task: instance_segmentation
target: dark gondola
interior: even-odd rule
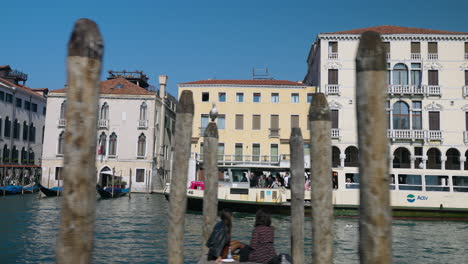
[[[38,187],[36,186],[29,186],[31,185],[23,186],[24,187],[20,186],[11,185],[4,187],[0,187],[0,195],[2,195],[4,191],[6,195],[11,195],[24,194],[28,194],[33,193],[38,191]]]
[[[63,191],[62,192],[62,187],[57,187],[49,188],[45,187],[40,184],[38,184],[39,188],[43,194],[49,197],[58,196],[60,196],[61,195]]]
[[[96,185],[96,189],[100,196],[104,199],[112,198],[116,198],[124,196],[129,192],[129,188],[124,189],[116,187],[114,187],[114,191],[112,194],[112,188],[106,187],[107,188],[103,188],[99,185]]]

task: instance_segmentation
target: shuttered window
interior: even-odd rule
[[[332,121],[331,126],[332,124],[331,128],[334,129],[338,129],[338,121],[339,121],[338,117],[339,119],[338,112],[339,114],[338,110],[334,109],[336,110],[331,110],[330,115],[331,113],[331,123]]]
[[[277,115],[271,115],[271,128],[274,129],[278,129],[279,127],[279,116]]]
[[[465,86],[468,86],[468,70],[465,70]]]
[[[430,111],[429,114],[429,130],[440,130],[440,112],[432,111]]]
[[[261,116],[259,115],[253,115],[252,120],[252,130],[260,130],[261,128]]]
[[[299,127],[299,115],[291,115],[291,128],[297,127],[298,129]]]
[[[235,122],[235,129],[242,130],[244,129],[243,124],[243,115],[236,115]]]
[[[383,45],[384,43],[385,51],[386,53],[390,53],[391,52],[390,47],[390,42],[384,42]]]
[[[468,131],[468,112],[465,112],[465,131]]]
[[[260,161],[260,144],[253,144],[252,147],[252,161]]]
[[[338,51],[338,43],[336,42],[329,42],[329,52],[333,53],[337,53]]]
[[[428,45],[428,53],[438,53],[438,51],[437,42],[429,42]]]
[[[429,70],[428,73],[428,85],[435,85],[435,86],[439,85],[438,74],[438,70]]]
[[[411,42],[411,53],[420,53],[420,42]]]
[[[338,69],[329,69],[328,72],[328,84],[338,84]]]
[[[243,144],[241,143],[236,143],[235,146],[235,160],[237,161],[241,161],[243,158]]]
[[[465,42],[465,46],[464,44],[465,48],[465,54],[468,54],[468,42]]]

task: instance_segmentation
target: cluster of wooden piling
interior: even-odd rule
[[[93,244],[93,231],[95,208],[95,162],[97,111],[99,91],[98,86],[103,54],[103,41],[96,24],[88,19],[80,19],[76,23],[68,45],[67,71],[68,81],[64,165],[65,169],[64,192],[60,230],[57,246],[57,263],[90,263]],[[391,263],[391,217],[389,204],[388,155],[386,138],[385,95],[385,78],[386,71],[385,52],[379,34],[372,32],[363,33],[356,60],[358,136],[359,134],[361,187],[360,192],[360,238],[359,255],[362,263]],[[310,107],[311,178],[313,183],[311,189],[312,213],[313,263],[333,263],[333,217],[331,165],[330,113],[325,95],[319,93],[315,95]],[[173,176],[171,180],[168,237],[168,264],[182,264],[184,259],[184,229],[187,200],[187,179],[194,110],[192,91],[185,91],[181,94],[177,111]],[[304,159],[302,134],[300,128],[293,128],[290,139],[291,167],[291,254],[295,264],[304,264]],[[203,214],[204,224],[201,257],[205,256],[207,250],[204,246],[216,221],[217,211],[217,183],[218,179],[217,156],[218,132],[214,118],[205,131],[205,184]]]

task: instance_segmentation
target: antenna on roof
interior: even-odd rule
[[[270,76],[268,68],[263,69],[259,69],[253,68],[252,71],[252,79],[255,80],[273,80],[275,79],[271,76]]]

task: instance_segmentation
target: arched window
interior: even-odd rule
[[[109,144],[109,155],[111,156],[115,156],[116,154],[117,140],[117,136],[114,132],[110,135]]]
[[[409,121],[409,115],[410,115],[409,111],[409,107],[405,102],[399,101],[393,105],[393,129],[408,129],[410,128]]]
[[[142,133],[138,138],[138,145],[137,156],[140,157],[144,157],[146,152],[146,138],[144,134]]]
[[[62,105],[61,103],[60,114],[60,119],[65,119],[66,103],[66,101],[63,101]]]
[[[15,118],[13,125],[13,138],[15,139],[19,139],[20,129],[20,124],[18,120],[16,119]]]
[[[394,152],[393,163],[393,168],[411,168],[410,153],[406,148],[402,147],[399,147],[401,148],[397,148]]]
[[[453,148],[451,148],[447,150],[446,155],[447,159],[445,163],[445,169],[452,170],[460,170],[460,153],[457,149]]]
[[[28,163],[28,159],[27,154],[28,154],[25,148],[23,147],[21,151],[21,162],[22,164],[26,164]]]
[[[26,121],[24,121],[23,124],[23,139],[24,141],[28,140],[28,135],[29,127]]]
[[[11,120],[10,122],[8,115],[5,119],[4,134],[5,137],[10,137],[11,125]]]
[[[340,167],[341,162],[340,161],[340,149],[338,147],[334,146],[332,146],[332,167]]]
[[[395,65],[393,69],[393,84],[398,85],[408,85],[408,69],[406,65],[401,63],[399,63]]]
[[[15,164],[19,163],[18,162],[18,151],[16,147],[17,146],[13,146],[12,151],[12,162]]]
[[[109,118],[109,105],[106,103],[104,103],[101,108],[100,115],[100,119],[103,120],[108,120]]]
[[[3,162],[9,162],[9,150],[6,144],[5,143],[3,150]]]
[[[441,152],[436,148],[432,148],[428,150],[427,153],[428,158],[426,168],[429,169],[441,169]]]
[[[35,142],[36,132],[36,128],[35,128],[33,123],[31,123],[29,129],[29,139],[31,142]]]
[[[102,132],[99,138],[98,151],[98,155],[106,155],[107,136],[106,135],[104,132]]]
[[[64,152],[64,131],[62,131],[59,136],[58,141],[57,155],[58,154],[63,154]]]
[[[358,167],[359,165],[359,153],[357,148],[353,146],[348,146],[350,147],[346,148],[345,153],[346,158],[345,159],[345,167]]]
[[[140,115],[139,120],[147,120],[147,106],[145,102],[143,102],[140,107]]]

